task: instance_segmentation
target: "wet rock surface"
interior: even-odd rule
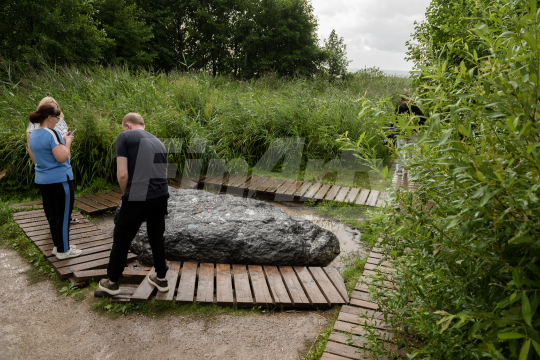
[[[333,233],[318,226],[308,220],[291,217],[282,210],[262,201],[241,198],[228,195],[216,195],[208,192],[195,190],[181,190],[169,188],[170,196],[164,238],[167,259],[172,260],[202,262],[273,265],[326,266],[340,253],[339,241]],[[147,237],[146,224],[143,224],[131,245],[131,251],[139,256],[139,260],[146,265],[153,265],[151,249]]]

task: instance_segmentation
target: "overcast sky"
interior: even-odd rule
[[[378,67],[382,70],[410,70],[413,65],[404,60],[406,48],[405,42],[410,39],[410,35],[414,30],[414,22],[423,20],[425,11],[429,4],[430,0],[416,0],[410,1],[391,0],[312,0],[314,11],[319,21],[319,39],[327,38],[334,28],[338,35],[344,38],[347,45],[347,58],[354,61],[348,66],[351,68]]]

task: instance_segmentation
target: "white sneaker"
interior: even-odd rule
[[[57,247],[55,246],[54,248],[53,246],[52,255],[57,255]],[[70,249],[75,250],[76,250],[76,245],[70,245]]]
[[[79,256],[82,254],[82,250],[72,249],[70,248],[67,252],[63,253],[57,253],[56,255],[57,259],[61,260],[65,259],[72,258]]]

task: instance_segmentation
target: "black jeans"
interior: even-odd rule
[[[51,234],[54,245],[57,249],[58,253],[63,253],[69,251],[69,223],[73,209],[74,201],[74,189],[72,180],[68,180],[64,182],[49,184],[38,184],[42,197],[42,201],[45,214],[48,221]]]
[[[163,236],[165,229],[165,215],[167,215],[167,208],[168,196],[142,201],[128,201],[127,197],[123,195],[121,208],[115,219],[115,225],[113,237],[113,244],[110,256],[107,272],[110,281],[117,282],[121,276],[126,265],[128,252],[132,241],[136,235],[142,223],[146,220],[148,237],[154,260],[154,266],[158,278],[165,278],[168,268],[166,264],[164,242]]]

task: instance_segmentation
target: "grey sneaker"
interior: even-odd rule
[[[99,283],[99,289],[111,295],[118,295],[120,292],[119,284],[118,283],[112,284],[111,285],[108,279],[101,279]]]
[[[150,275],[148,278],[148,282],[152,285],[156,287],[160,292],[167,292],[169,289],[167,280],[159,280],[157,279],[157,275],[153,274],[155,275]]]

